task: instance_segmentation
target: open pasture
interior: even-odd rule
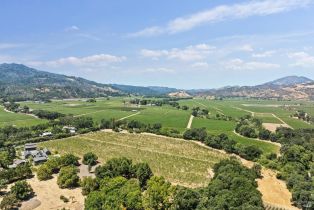
[[[46,121],[44,120],[38,119],[32,116],[26,115],[24,114],[7,112],[2,108],[4,107],[0,107],[0,127],[7,126],[11,125],[19,127],[36,125],[42,123]]]
[[[205,186],[209,183],[211,176],[211,167],[220,160],[227,157],[228,155],[199,145],[193,142],[179,139],[142,134],[130,134],[107,132],[96,132],[65,139],[48,141],[40,145],[62,153],[70,152],[82,156],[87,152],[93,152],[97,154],[102,163],[114,157],[125,157],[130,158],[135,162],[147,162],[151,167],[155,175],[161,175],[174,184],[180,184],[185,186],[196,187]]]

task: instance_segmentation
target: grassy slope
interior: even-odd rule
[[[14,113],[10,113],[3,110],[3,107],[0,107],[0,127],[6,126],[9,125],[14,125],[19,127],[36,125],[41,123],[45,122],[45,120],[37,119],[31,116],[25,115],[26,114]]]
[[[146,135],[97,132],[61,140],[57,140],[41,143],[41,146],[44,146],[62,153],[67,152],[71,152],[81,156],[85,153],[89,151],[95,152],[99,157],[102,162],[114,157],[119,157],[124,156],[131,159],[135,162],[147,162],[152,168],[154,174],[163,176],[171,182],[193,187],[204,186],[209,182],[209,171],[212,166],[220,160],[226,157],[226,155],[211,149],[200,146],[192,142],[170,138]]]

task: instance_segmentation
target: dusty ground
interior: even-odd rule
[[[275,132],[277,128],[282,127],[291,127],[289,126],[288,126],[285,124],[269,123],[263,123],[263,125],[262,123],[263,127],[272,132]]]
[[[194,117],[192,114],[189,119],[189,121],[187,127],[189,130],[191,128]]]
[[[276,174],[273,170],[263,168],[262,170],[262,174],[263,178],[257,180],[258,184],[258,189],[262,194],[262,199],[264,203],[278,208],[291,209],[299,209],[293,206],[292,205],[290,199],[291,201],[292,196],[288,189],[287,190],[286,184],[282,181],[276,178]]]
[[[54,176],[54,178],[50,180],[44,181],[40,181],[35,177],[27,181],[32,187],[36,195],[33,199],[23,203],[21,210],[29,210],[33,209],[40,210],[55,210],[64,208],[74,210],[84,210],[84,198],[81,192],[81,189],[79,188],[68,190],[70,189],[60,189],[57,183],[57,176]],[[60,198],[61,194],[71,200],[67,203],[64,203]],[[39,203],[40,201],[40,206],[36,207]]]

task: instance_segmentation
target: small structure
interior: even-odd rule
[[[8,165],[8,168],[16,168],[18,166],[26,163],[26,160],[17,159],[15,160],[14,160],[12,165]]]
[[[42,137],[52,136],[52,132],[45,132],[40,135]]]
[[[65,126],[64,125],[63,130],[69,131],[70,134],[75,134],[76,132],[76,128],[74,127],[69,126]]]
[[[22,154],[21,157],[24,161],[30,157],[32,157],[35,165],[39,164],[48,160],[48,155],[52,154],[51,153],[47,148],[45,148],[42,150],[38,150],[37,148],[37,144],[35,143],[31,143],[29,144],[25,144],[25,148],[23,152],[22,150]]]

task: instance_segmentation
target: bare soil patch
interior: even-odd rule
[[[285,127],[289,128],[291,126],[288,126],[285,124],[269,123],[263,123],[263,125],[262,123],[263,127],[272,132],[275,132],[277,128],[281,127]]]
[[[290,191],[287,188],[285,182],[282,181],[276,178],[276,174],[273,170],[263,168],[262,171],[262,176],[264,176],[260,179],[257,179],[258,186],[258,190],[262,193],[262,199],[264,203],[272,206],[281,208],[286,209],[299,209],[296,207],[292,206],[291,200],[292,196]]]
[[[64,208],[72,210],[84,210],[84,197],[81,192],[81,188],[71,189],[60,189],[57,183],[57,176],[54,176],[53,179],[45,181],[40,181],[35,177],[31,179],[27,180],[32,187],[35,193],[35,197],[33,198],[34,202],[30,201],[25,202],[21,205],[26,209],[20,208],[26,210],[31,209],[25,207],[30,207],[32,205],[27,203],[33,203],[34,207],[36,207],[32,209],[41,210],[55,210]],[[71,200],[67,203],[64,203],[60,198],[61,194]],[[40,204],[37,208],[35,205],[39,200]]]

